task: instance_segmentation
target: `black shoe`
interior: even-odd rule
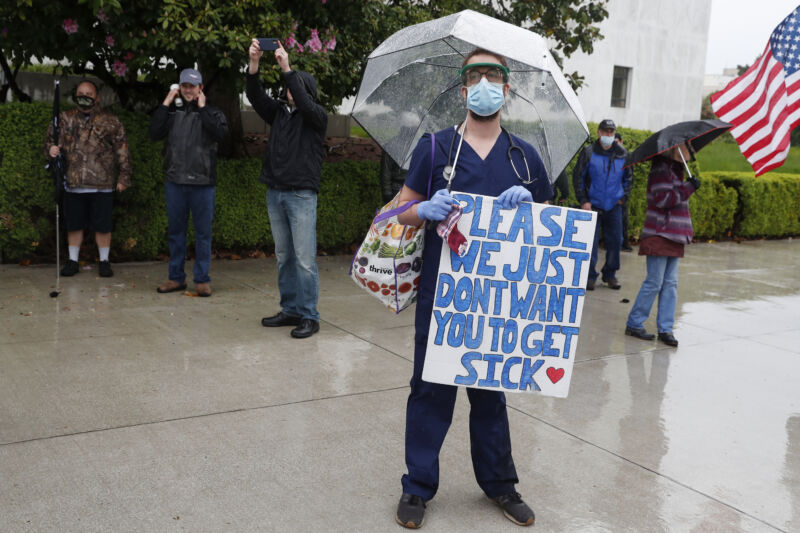
[[[587,282],[586,290],[588,291],[592,291],[595,290],[596,281],[592,279],[588,279]]]
[[[621,247],[621,251],[628,252],[632,252],[633,248],[629,245],[626,244]]]
[[[301,322],[301,318],[298,316],[294,316],[286,314],[281,311],[272,316],[263,318],[261,322],[263,327],[299,326]]]
[[[305,338],[309,337],[315,333],[319,331],[319,322],[309,319],[300,319],[300,325],[291,331],[291,336],[295,338]]]
[[[609,288],[616,290],[618,290],[621,288],[621,284],[619,284],[618,280],[614,277],[609,278],[603,277],[603,282],[607,284]]]
[[[648,340],[649,341],[654,339],[655,335],[647,332],[644,328],[633,328],[626,325],[625,334],[631,336],[644,340]]]
[[[523,501],[519,493],[513,492],[493,499],[503,510],[505,516],[514,523],[521,526],[530,526],[534,524],[535,519],[535,515],[531,508]]]
[[[424,515],[426,506],[425,502],[420,496],[403,493],[398,504],[396,515],[396,522],[406,528],[415,529],[422,527],[424,520]]]
[[[68,260],[62,268],[60,272],[60,276],[69,277],[73,276],[79,272],[79,266],[78,261]]]
[[[107,259],[106,261],[100,261],[98,269],[100,277],[113,277],[113,271],[111,268],[110,263]]]
[[[670,346],[674,347],[678,347],[678,342],[671,332],[658,332],[658,339],[662,342]]]

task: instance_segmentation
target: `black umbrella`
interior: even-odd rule
[[[59,293],[60,283],[60,234],[59,221],[60,215],[59,208],[63,195],[66,176],[66,161],[64,155],[60,153],[55,158],[51,158],[47,166],[51,174],[53,180],[54,192],[54,198],[56,205],[56,265],[57,277],[56,290],[50,293],[50,297],[57,297]],[[60,81],[55,81],[52,124],[53,130],[53,144],[58,146],[59,142],[60,126],[59,122],[60,118]]]
[[[688,141],[693,151],[698,151],[734,125],[718,120],[696,120],[678,123],[668,126],[651,135],[628,156],[626,166],[644,162],[681,144]]]

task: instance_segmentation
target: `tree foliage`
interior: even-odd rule
[[[238,97],[242,90],[249,43],[252,37],[279,37],[288,49],[293,68],[307,70],[317,78],[322,105],[331,110],[357,91],[368,54],[384,39],[401,28],[469,8],[537,32],[550,41],[557,62],[578,50],[590,53],[594,42],[602,37],[596,24],[606,17],[605,0],[542,0],[535,2],[523,0],[440,0],[432,3],[425,0],[302,1],[292,0],[163,0],[159,3],[142,0],[79,0],[75,2],[44,0],[7,0],[0,5],[0,63],[18,100],[26,99],[14,84],[15,73],[21,66],[48,59],[58,61],[61,73],[93,74],[116,93],[125,108],[154,108],[182,68],[197,65],[203,76],[209,98],[225,111],[234,132],[239,124]],[[269,86],[276,89],[280,80],[278,66],[266,55],[262,62],[262,79]],[[580,75],[570,74],[573,85],[580,85]]]

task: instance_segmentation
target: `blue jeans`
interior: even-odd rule
[[[651,308],[656,297],[658,297],[657,319],[657,329],[659,333],[672,333],[677,299],[678,265],[679,257],[646,256],[647,274],[627,319],[627,326],[634,328],[642,328],[650,313]]]
[[[604,279],[614,278],[616,272],[620,266],[620,252],[622,239],[621,235],[622,229],[622,212],[621,205],[617,204],[611,209],[607,211],[597,211],[597,225],[594,237],[594,246],[592,252],[588,277],[590,280],[594,280],[599,276],[596,267],[598,260],[598,247],[600,231],[601,227],[603,232],[606,251],[606,259],[601,271]]]
[[[289,191],[270,189],[267,192],[267,205],[271,229],[275,246],[278,270],[278,283],[281,309],[286,314],[316,321],[320,320],[317,309],[319,280],[316,259],[316,222],[317,194],[311,190],[301,190]]]
[[[215,198],[215,186],[182,185],[167,181],[165,185],[165,194],[168,223],[168,237],[170,257],[169,264],[169,279],[183,284],[186,277],[184,270],[186,251],[186,236],[190,211],[193,220],[195,239],[195,261],[193,271],[194,283],[206,283],[210,281],[209,273],[211,254],[212,223],[214,214]]]

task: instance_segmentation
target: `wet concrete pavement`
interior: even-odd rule
[[[395,316],[346,278],[348,257],[320,257],[321,332],[306,341],[289,338],[289,328],[265,329],[259,319],[278,310],[275,259],[212,262],[212,298],[154,292],[167,273],[166,263],[116,264],[114,278],[98,278],[94,268],[62,282],[62,295],[50,299],[55,267],[0,267],[0,531],[401,531],[392,519],[404,470],[403,443],[405,405],[412,366],[413,310]],[[645,273],[643,257],[623,253],[620,292],[601,287],[587,295],[569,398],[564,399],[518,394],[508,396],[514,456],[521,481],[517,488],[538,514],[534,531],[800,531],[800,241],[693,244],[681,264],[675,334],[681,345],[676,349],[622,335],[627,313]],[[472,474],[467,426],[468,404],[462,392],[441,457],[441,487],[427,511],[425,531],[521,531],[481,494]],[[655,330],[654,314],[645,326]]]

